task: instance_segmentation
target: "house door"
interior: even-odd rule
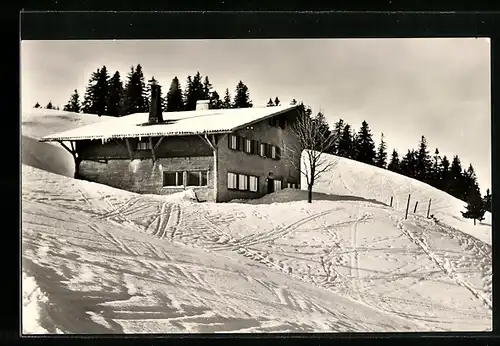
[[[273,193],[274,191],[274,179],[268,178],[267,181],[267,191],[268,195],[269,193]]]

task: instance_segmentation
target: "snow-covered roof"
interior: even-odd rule
[[[39,141],[57,141],[91,139],[129,138],[155,136],[169,136],[224,133],[229,133],[270,117],[283,113],[296,108],[296,106],[273,106],[275,107],[228,109],[218,109],[175,112],[163,112],[164,123],[147,125],[148,113],[138,113],[112,119],[84,126],[70,130],[42,137]]]

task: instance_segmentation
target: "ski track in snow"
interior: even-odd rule
[[[475,328],[486,329],[489,312],[478,307],[472,308],[441,305],[412,289],[420,281],[412,276],[432,265],[438,266],[443,274],[465,289],[491,310],[491,300],[457,271],[450,260],[430,248],[424,237],[420,240],[409,227],[424,234],[430,231],[429,226],[417,220],[405,227],[399,216],[395,218],[391,209],[385,209],[369,203],[349,202],[330,202],[335,204],[318,204],[319,211],[303,208],[280,221],[272,218],[283,213],[279,205],[247,211],[249,206],[222,204],[214,208],[209,204],[178,203],[160,198],[152,199],[130,194],[108,198],[113,192],[105,192],[106,186],[96,193],[86,183],[76,182],[75,191],[85,206],[81,211],[92,216],[82,221],[99,239],[107,253],[119,263],[130,263],[120,280],[123,292],[127,292],[130,312],[108,308],[104,310],[108,317],[94,312],[91,318],[101,324],[118,323],[124,330],[137,331],[149,320],[153,329],[163,328],[176,332],[189,330],[196,331],[269,331],[276,327],[264,327],[271,323],[262,316],[259,322],[255,322],[256,316],[252,316],[252,322],[248,321],[250,311],[226,304],[226,315],[243,319],[237,327],[230,328],[222,309],[216,313],[206,310],[194,313],[181,301],[188,301],[207,310],[205,296],[225,302],[235,289],[222,289],[225,279],[214,285],[209,263],[191,267],[175,262],[178,257],[168,253],[162,244],[180,243],[236,261],[253,261],[261,268],[266,267],[299,282],[310,283],[347,298],[386,315],[388,320],[395,316],[421,330],[444,330],[456,328],[468,328],[466,316],[477,319]],[[368,322],[359,324],[352,321],[334,324],[328,321],[333,313],[339,316],[340,312],[319,302],[304,298],[285,286],[271,284],[264,279],[248,274],[241,277],[246,283],[254,283],[276,299],[276,305],[265,303],[273,312],[283,306],[290,310],[304,314],[327,314],[324,319],[326,325],[337,330],[351,330],[356,325],[361,328],[376,328]],[[140,317],[140,310],[147,311],[146,305],[133,303],[129,299],[144,299],[136,293],[143,291],[146,296],[150,295],[147,285],[130,283],[131,278],[146,279],[157,285],[166,284],[191,289],[194,294],[184,292],[179,296],[172,292],[160,294],[159,298],[170,302],[144,318]],[[474,238],[448,228],[441,228],[443,236],[459,239],[464,250],[479,257],[491,258],[491,248]],[[39,194],[28,190],[33,186],[40,188],[34,181],[24,180],[23,185],[23,201],[41,210],[46,205],[64,207],[64,201],[54,192],[53,199],[42,199]],[[57,244],[33,233],[37,226],[33,220],[23,220],[23,245],[44,242],[45,255],[40,257],[53,256],[49,250]],[[393,227],[381,221],[388,215],[406,238],[401,237],[393,231],[384,233],[383,227]],[[384,285],[392,285],[394,292],[411,290],[413,296],[401,297],[383,292]],[[385,252],[385,257],[376,260],[389,265],[385,271],[365,266]],[[251,219],[267,229],[248,233],[244,227]],[[399,254],[429,261],[415,267],[410,260],[399,258]],[[112,266],[92,260],[79,266],[90,263],[105,271],[112,270]],[[484,262],[482,270],[487,273],[492,264],[491,260]],[[280,316],[281,322],[275,323],[282,331],[287,322]],[[301,330],[299,326],[292,324],[284,329]],[[222,270],[217,275],[221,280],[228,272]],[[65,218],[79,220],[69,211]],[[27,255],[35,262],[36,256],[29,251]],[[258,302],[250,295],[244,295],[247,300]],[[410,248],[405,239],[419,247]],[[242,299],[240,295],[230,301],[235,302]],[[82,242],[79,252],[87,249]],[[119,300],[111,300],[109,304],[118,304]],[[298,239],[309,239],[305,245]],[[487,281],[489,275],[483,274],[483,281]],[[103,227],[101,222],[109,222],[109,226]],[[426,283],[432,279],[422,277]],[[83,274],[87,267],[80,267]],[[251,327],[244,324],[257,323]],[[311,315],[304,320],[311,321]]]

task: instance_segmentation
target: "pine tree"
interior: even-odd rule
[[[274,101],[275,106],[280,106],[280,101],[278,97],[276,97]]]
[[[54,109],[53,105],[52,104],[50,100],[49,102],[46,106],[45,108],[48,109]]]
[[[491,213],[492,211],[492,197],[490,191],[490,189],[487,189],[486,192],[486,194],[483,199],[483,202],[485,210]]]
[[[332,150],[330,146],[324,146],[323,143],[328,140],[330,140],[331,132],[329,126],[323,113],[319,111],[315,118],[312,119],[314,128],[319,131],[319,134],[315,136],[316,140],[314,147],[317,148],[323,148],[327,154]]]
[[[185,99],[185,109],[189,111],[190,110],[196,110],[196,105],[198,100],[204,100],[204,93],[203,89],[202,78],[199,72],[197,72],[194,77],[188,76],[186,89],[185,94],[186,94]]]
[[[374,164],[376,154],[375,149],[375,144],[373,140],[373,137],[370,130],[367,122],[363,120],[360,130],[359,130],[355,141],[356,159],[358,161],[369,164]]]
[[[345,124],[344,128],[343,126],[342,134],[339,140],[338,145],[337,153],[338,155],[343,157],[352,159],[353,158],[355,153],[354,150],[354,146],[353,139],[350,126],[349,124]]]
[[[124,90],[119,71],[116,71],[109,81],[109,89],[108,108],[108,112],[110,116],[116,116],[114,117],[122,116],[124,111]]]
[[[397,152],[394,148],[391,157],[391,159],[387,167],[388,170],[398,173],[400,172],[400,164],[398,152]]]
[[[297,105],[297,103],[296,99],[292,99],[292,102],[291,100],[290,105]]]
[[[206,76],[203,83],[203,89],[202,87],[203,92],[203,96],[202,99],[205,100],[211,100],[212,92],[212,85],[209,80],[208,76]]]
[[[231,96],[227,87],[225,93],[221,108],[227,109],[232,108],[232,103]]]
[[[459,199],[464,200],[465,190],[464,192],[463,176],[461,163],[459,157],[455,154],[451,165],[449,175],[450,173],[449,193],[453,196]]]
[[[249,108],[253,107],[253,105],[250,99],[248,88],[242,81],[239,81],[236,88],[233,107],[236,108]]]
[[[435,151],[433,159],[434,159],[431,172],[432,172],[431,177],[431,185],[432,185],[437,188],[440,188],[440,180],[441,182],[440,175],[440,168],[439,163],[440,159],[438,147],[437,149],[436,147]]]
[[[332,150],[333,150],[332,154],[338,154],[338,150],[339,142],[342,136],[344,125],[344,121],[343,119],[339,119],[334,125],[333,131],[334,135],[334,139],[333,146]]]
[[[476,225],[476,220],[480,221],[484,220],[485,209],[483,201],[480,193],[479,188],[476,183],[475,185],[469,187],[467,193],[467,202],[466,211],[461,213],[464,218],[474,219],[474,225]]]
[[[127,82],[125,87],[125,91],[124,114],[140,113],[144,113],[148,112],[148,103],[147,93],[144,75],[140,64],[138,64],[136,68],[132,66],[130,71],[127,77]]]
[[[468,200],[469,196],[468,196],[472,189],[476,187],[474,186],[478,186],[477,179],[473,166],[470,164],[467,170],[464,170],[462,175],[463,193],[463,198],[464,200]]]
[[[171,112],[182,111],[184,108],[182,90],[178,79],[176,75],[172,81],[168,93],[167,91],[166,104],[167,102],[166,108],[166,112]]]
[[[81,107],[79,97],[80,97],[78,93],[77,89],[75,89],[73,94],[71,95],[70,99],[67,104],[63,107],[63,110],[66,111],[70,112],[79,113],[81,109]]]
[[[439,188],[444,191],[451,194],[450,191],[451,184],[450,171],[450,163],[446,155],[442,158],[440,165],[439,166]]]
[[[268,107],[272,107],[275,106],[275,105],[271,98],[270,98],[266,106]]]
[[[92,74],[87,87],[84,100],[83,111],[85,113],[104,115],[108,114],[107,110],[108,106],[109,94],[109,90],[108,85],[109,77],[106,66],[104,66]]]
[[[35,108],[41,108],[41,105],[37,102],[34,107]]]
[[[222,108],[222,102],[218,93],[216,92],[218,91],[212,91],[210,97],[210,109],[218,109]]]
[[[382,132],[381,137],[381,141],[378,148],[375,159],[375,165],[382,168],[386,168],[387,162],[387,146],[384,140],[384,135]]]
[[[408,150],[407,154],[402,158],[400,165],[400,173],[408,177],[412,178],[416,178],[417,155],[414,150]]]
[[[416,170],[415,174],[416,174],[415,178],[423,182],[429,182],[430,178],[430,174],[432,163],[427,146],[427,142],[425,136],[421,136],[421,140],[419,144],[419,148],[416,157]]]

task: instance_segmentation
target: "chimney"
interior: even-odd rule
[[[198,100],[196,104],[196,110],[208,110],[209,108],[209,100]]]
[[[154,84],[151,87],[151,100],[149,114],[148,123],[151,124],[155,124],[163,122],[162,112],[161,99],[161,89],[160,85]]]

